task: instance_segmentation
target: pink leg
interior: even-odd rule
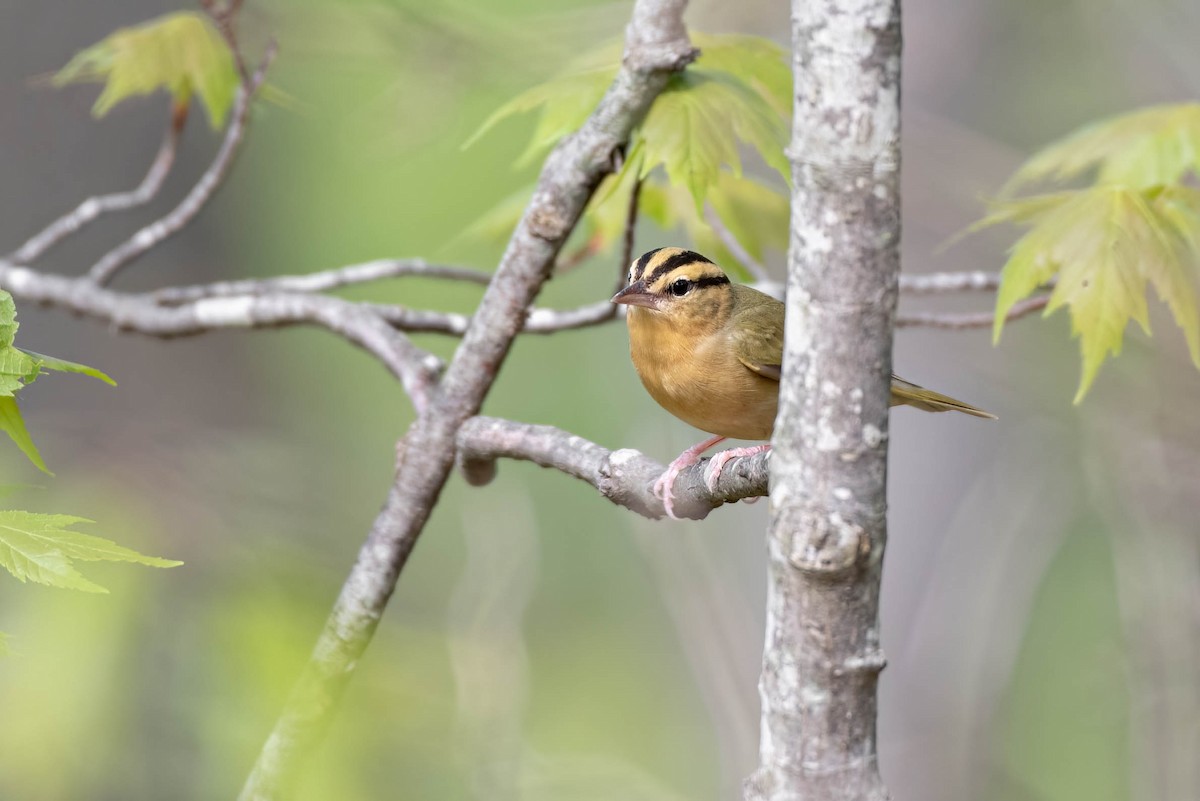
[[[666,470],[654,484],[653,491],[656,496],[662,499],[666,513],[671,519],[680,519],[674,514],[672,488],[680,472],[700,461],[700,457],[703,452],[726,439],[720,436],[715,436],[686,450],[669,465]]]
[[[764,443],[759,445],[726,450],[715,454],[710,461],[706,480],[706,484],[710,491],[715,492],[717,482],[726,463],[731,460],[755,455],[770,450],[770,443]]]

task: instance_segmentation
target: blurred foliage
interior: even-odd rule
[[[996,801],[1026,798],[1044,801],[1125,801],[1131,797],[1129,722],[1129,694],[1122,655],[1124,644],[1108,532],[1099,520],[1078,524],[1060,548],[1045,577],[1034,604],[1023,647],[1013,671],[1001,723],[996,760],[1002,770],[985,796]]]
[[[213,129],[221,129],[230,108],[239,80],[232,53],[207,16],[198,12],[179,12],[165,15],[137,26],[119,29],[101,41],[77,53],[53,78],[56,86],[80,82],[100,82],[105,86],[93,108],[93,113],[100,118],[123,100],[162,89],[171,94],[176,105],[186,105],[194,94],[200,98]]]
[[[1081,402],[1108,356],[1120,353],[1125,329],[1132,318],[1148,335],[1150,330],[1146,299],[1147,283],[1152,284],[1184,333],[1193,362],[1200,369],[1200,324],[1196,304],[1197,280],[1200,276],[1200,192],[1186,182],[1200,174],[1200,104],[1191,103],[1146,109],[1092,124],[1036,153],[1013,175],[989,214],[974,229],[1011,221],[1031,228],[1010,250],[997,299],[994,334],[997,341],[1012,305],[1055,280],[1045,315],[1066,306],[1071,314],[1072,333],[1080,339],[1083,372],[1074,402]],[[1093,187],[1015,199],[1004,197],[1030,182],[1046,179],[1060,181],[1074,178],[1091,169],[1096,171]]]

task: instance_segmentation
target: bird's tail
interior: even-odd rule
[[[950,397],[922,387],[893,376],[891,388],[891,405],[906,405],[929,412],[956,411],[982,418],[997,419],[995,415]]]

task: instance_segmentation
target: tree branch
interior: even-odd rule
[[[115,329],[163,338],[189,336],[220,329],[239,328],[268,328],[295,325],[318,325],[344,338],[375,356],[403,385],[418,409],[424,408],[432,394],[442,365],[439,359],[416,346],[369,307],[334,297],[294,293],[281,293],[225,298],[209,298],[171,307],[160,306],[150,295],[117,292],[91,284],[86,278],[73,278],[39,272],[0,261],[0,285],[16,298],[49,305],[110,323]]]
[[[960,330],[976,328],[991,328],[996,320],[994,312],[979,312],[953,313],[923,312],[901,314],[897,315],[895,322],[896,327],[915,327],[919,326],[953,330]],[[1046,307],[1050,299],[1050,295],[1040,295],[1025,299],[1014,304],[1005,316],[1006,321],[1013,321],[1029,315]]]
[[[231,120],[213,162],[181,202],[168,214],[140,229],[124,242],[106,254],[91,267],[87,274],[88,279],[97,286],[104,286],[124,267],[182,229],[200,212],[223,182],[234,160],[245,134],[253,98],[259,88],[276,53],[276,44],[271,41],[257,69],[249,81],[240,84],[237,90]]]
[[[72,211],[56,220],[26,242],[7,259],[15,264],[31,264],[51,248],[105,213],[128,210],[147,203],[157,195],[175,162],[179,141],[188,116],[189,104],[185,102],[172,105],[170,118],[163,141],[156,156],[142,182],[133,190],[88,198]]]
[[[879,645],[879,593],[886,528],[886,477],[892,338],[900,264],[900,0],[792,0],[794,104],[792,140],[788,149],[793,179],[785,341],[779,410],[772,441],[767,628],[760,685],[763,718],[759,768],[745,786],[748,801],[887,801],[876,754],[876,686],[884,661]]]
[[[452,280],[487,285],[492,277],[490,273],[465,267],[447,265],[431,264],[422,259],[381,259],[308,274],[279,276],[263,279],[245,279],[195,285],[163,288],[152,293],[152,297],[159,303],[171,305],[207,298],[257,294],[273,292],[322,292],[344,287],[394,278],[415,276],[436,279]]]
[[[899,288],[901,292],[912,294],[931,294],[970,291],[994,291],[1000,286],[1001,276],[999,272],[973,271],[917,274],[901,274],[899,281]]]
[[[304,761],[323,734],[336,704],[371,638],[402,569],[453,467],[455,443],[459,427],[478,411],[514,339],[524,325],[528,308],[551,272],[556,257],[601,179],[611,170],[616,155],[670,77],[696,57],[681,20],[685,0],[637,0],[629,27],[624,62],[608,92],[578,132],[563,139],[548,156],[534,193],[436,394],[399,446],[395,484],[346,581],[309,661],[241,793],[242,801],[286,797]]]
[[[665,470],[666,466],[632,449],[611,450],[552,426],[525,424],[491,417],[474,417],[464,423],[457,436],[458,464],[468,482],[478,487],[489,483],[495,476],[497,459],[506,458],[533,462],[542,467],[558,470],[590,484],[610,501],[653,520],[666,515],[662,502],[651,490],[653,483]],[[675,510],[678,516],[701,520],[720,505],[767,494],[768,453],[729,462],[720,474],[715,491],[710,491],[705,483],[708,458],[683,471],[674,486]]]

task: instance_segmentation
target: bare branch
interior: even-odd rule
[[[741,242],[737,239],[720,218],[711,205],[706,203],[704,207],[704,219],[722,244],[751,274],[756,282],[770,282],[771,278],[764,265],[744,248]]]
[[[614,158],[670,77],[696,57],[681,20],[685,0],[637,0],[628,30],[625,57],[612,86],[580,130],[562,140],[546,159],[535,192],[438,388],[436,401],[426,408],[398,448],[397,476],[390,496],[341,591],[306,668],[269,737],[240,797],[244,801],[262,801],[290,795],[291,786],[313,746],[319,741],[343,691],[372,636],[401,571],[453,467],[456,436],[462,423],[477,413],[527,315],[534,298],[551,273],[556,258],[601,179],[611,171]]]
[[[965,271],[919,274],[901,274],[899,278],[899,287],[901,292],[913,294],[930,294],[969,291],[990,291],[998,289],[1001,279],[1000,272]]]
[[[234,160],[245,134],[253,99],[277,50],[273,41],[268,47],[258,68],[249,81],[238,87],[231,119],[220,147],[213,162],[181,202],[168,214],[140,229],[123,243],[107,253],[88,270],[87,278],[99,287],[107,284],[122,268],[185,227],[200,212],[223,182]]]
[[[928,327],[953,330],[960,330],[978,328],[989,328],[994,325],[995,315],[991,312],[946,313],[933,312],[917,312],[905,314],[897,314],[896,327]],[[1039,295],[1015,303],[1005,316],[1006,321],[1014,321],[1046,307],[1050,299],[1050,295]]]
[[[431,396],[441,369],[440,360],[415,345],[367,306],[333,297],[294,293],[281,293],[221,298],[208,298],[172,307],[158,305],[150,295],[123,293],[96,286],[86,280],[45,273],[0,261],[0,285],[18,299],[47,304],[110,323],[115,329],[163,338],[188,336],[227,328],[268,328],[295,325],[320,325],[372,354],[399,379],[419,410],[424,408]]]
[[[651,491],[652,484],[665,470],[666,466],[630,448],[613,451],[552,426],[525,424],[491,417],[474,417],[464,423],[457,436],[458,464],[469,483],[479,487],[488,483],[496,476],[496,459],[503,458],[530,461],[542,467],[558,470],[592,485],[608,500],[654,520],[665,515],[662,503]],[[701,520],[712,510],[724,504],[766,495],[769,454],[765,454],[729,462],[720,475],[715,492],[709,490],[705,482],[708,459],[685,470],[674,485],[675,510],[678,515]]]
[[[151,294],[160,303],[171,305],[205,298],[234,296],[275,292],[321,292],[348,286],[394,278],[414,276],[435,279],[455,280],[485,285],[492,279],[490,273],[465,267],[431,264],[422,259],[381,259],[303,275],[290,275],[259,279],[247,279],[188,286],[162,288]]]
[[[175,163],[178,145],[189,112],[189,103],[183,102],[172,105],[170,118],[163,141],[155,158],[141,183],[134,190],[91,197],[84,201],[71,212],[59,218],[26,242],[9,257],[9,261],[19,264],[30,264],[51,248],[105,213],[127,210],[147,203],[156,196]]]

